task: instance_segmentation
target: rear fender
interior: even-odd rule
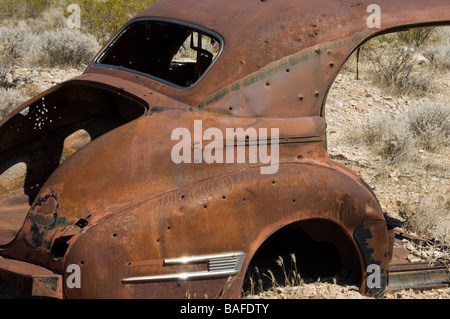
[[[373,230],[369,245],[373,250],[369,256],[384,267],[386,263],[384,256],[386,250],[387,234],[381,227],[372,227],[372,225],[384,225],[384,218],[377,202],[366,188],[348,176],[332,169],[310,164],[280,164],[277,175],[261,175],[258,168],[252,168],[201,182],[170,192],[109,216],[86,231],[69,247],[65,268],[74,263],[81,267],[81,289],[65,288],[66,297],[75,298],[184,298],[188,294],[199,298],[234,297],[239,296],[246,269],[252,257],[261,244],[278,229],[297,221],[313,219],[325,219],[338,224],[357,250],[358,245],[353,239],[353,232],[361,225]],[[210,265],[208,259],[218,254],[243,254],[244,258],[239,265],[239,273],[232,275],[208,274]],[[207,277],[194,280],[182,280],[190,273],[203,273]],[[359,250],[361,264],[365,269],[365,258]]]

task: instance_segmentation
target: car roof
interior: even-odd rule
[[[203,27],[221,35],[225,41],[225,52],[229,73],[232,78],[237,78],[255,71],[271,62],[320,43],[342,40],[351,36],[363,30],[367,30],[367,19],[371,13],[366,10],[373,1],[350,0],[248,0],[165,0],[140,13],[137,17],[157,17],[181,21]],[[383,30],[406,24],[449,20],[448,12],[449,8],[449,0],[431,0],[427,1],[419,0],[380,0],[376,2],[380,7],[382,16],[381,29]],[[376,32],[381,30],[370,30]]]
[[[326,99],[327,92],[340,68],[354,50],[364,41],[374,35],[410,26],[419,26],[429,24],[450,24],[448,0],[379,0],[375,3],[381,8],[381,28],[369,28],[367,21],[371,14],[368,8],[372,0],[230,0],[164,0],[139,13],[129,23],[139,19],[164,19],[181,22],[210,30],[222,37],[224,41],[223,49],[211,68],[196,85],[188,90],[178,90],[156,81],[143,85],[192,106],[213,107],[228,103],[232,105],[238,97],[235,93],[239,92],[243,100],[253,99],[248,103],[260,105],[259,109],[246,114],[250,116],[258,116],[264,114],[270,116],[305,116],[318,113]],[[92,66],[87,69],[86,73],[92,72],[123,77],[129,81],[133,80],[132,75],[128,75],[123,72]],[[290,76],[296,75],[296,87],[287,93],[287,78],[282,71],[291,68]],[[270,77],[277,85],[270,88],[278,91],[275,95],[264,91],[264,81]],[[277,111],[268,112],[270,105],[292,105],[290,110],[284,113]],[[295,94],[304,96],[303,105],[308,106],[300,109],[300,113],[294,104]],[[257,89],[251,92],[245,88],[253,87],[258,81]]]

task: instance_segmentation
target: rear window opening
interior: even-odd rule
[[[151,77],[170,85],[182,88],[188,88],[194,86],[211,66],[219,54],[222,47],[222,39],[212,32],[182,24],[165,21],[153,20],[138,20],[124,29],[96,59],[95,65],[118,68]]]
[[[66,85],[34,102],[21,112],[12,117],[0,127],[0,245],[5,244],[13,239],[22,225],[31,206],[44,184],[53,172],[65,161],[90,142],[114,129],[127,123],[143,115],[149,107],[145,102],[123,92],[119,92],[112,88],[82,83],[72,83]]]

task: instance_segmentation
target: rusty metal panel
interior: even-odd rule
[[[56,298],[60,299],[63,298],[62,277],[61,275],[53,273],[47,269],[28,263],[4,258],[0,256],[0,278],[3,280],[14,284],[20,295],[42,297]]]

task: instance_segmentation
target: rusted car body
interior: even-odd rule
[[[381,28],[369,28],[367,24],[369,1],[305,1],[301,0],[257,1],[166,0],[138,14],[118,32],[80,76],[52,88],[19,107],[0,122],[1,226],[0,270],[28,283],[32,295],[62,298],[232,298],[240,296],[245,274],[255,254],[273,236],[283,230],[305,233],[316,242],[329,242],[336,248],[341,266],[360,277],[361,293],[380,293],[386,288],[393,238],[375,196],[357,174],[327,158],[325,105],[327,93],[342,65],[359,45],[376,35],[413,26],[449,24],[449,6],[447,0],[377,0],[381,10]],[[234,152],[235,163],[173,162],[171,153],[178,142],[171,134],[178,128],[186,128],[194,135],[194,121],[202,120],[202,130],[213,127],[225,132],[227,128],[266,129],[269,137],[272,128],[278,128],[279,162],[274,174],[261,174],[263,163],[238,162]],[[197,55],[197,61],[185,63],[172,61],[176,51],[187,39]],[[382,285],[372,292],[366,285],[367,267],[372,263],[381,268]],[[77,265],[80,270],[81,286],[70,287],[68,265]],[[200,40],[203,36],[220,47],[214,52],[206,50]],[[192,152],[204,150],[209,141],[191,143]],[[260,144],[258,140],[248,138],[234,149]],[[290,245],[295,244],[295,237],[286,237]]]

